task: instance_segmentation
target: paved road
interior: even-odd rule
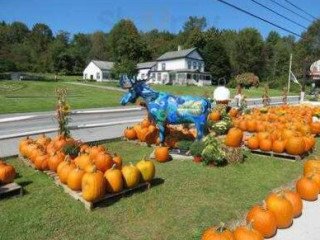
[[[124,110],[123,112],[99,113],[72,115],[70,126],[74,126],[88,124],[108,123],[112,125],[105,127],[96,127],[83,129],[79,129],[71,131],[72,135],[77,139],[80,139],[86,142],[93,141],[116,138],[121,136],[124,128],[140,121],[146,113],[141,108],[135,107],[119,107],[115,108],[95,109],[93,111],[102,110]],[[22,137],[18,137],[2,140],[1,138],[8,136],[26,132],[39,131],[44,131],[48,129],[56,128],[57,124],[54,116],[54,112],[47,112],[43,113],[13,114],[0,115],[0,157],[10,156],[18,153],[17,145]],[[53,132],[48,136],[54,136],[57,132]],[[22,117],[27,118],[23,120],[18,120]],[[37,118],[33,118],[33,116],[38,116]],[[116,123],[122,123],[117,125]]]

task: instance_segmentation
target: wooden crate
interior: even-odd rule
[[[282,158],[288,160],[303,160],[307,155],[308,157],[309,153],[307,153],[300,155],[293,155],[286,153],[276,153],[272,151],[268,152],[260,150],[261,149],[253,150],[248,149],[251,153],[256,154],[263,156],[269,156],[273,157]]]
[[[61,182],[57,174],[57,173],[47,170],[49,171],[41,171],[46,174],[51,178],[52,178],[55,184],[62,187],[64,191],[64,192],[68,193],[71,197],[78,201],[82,202],[87,210],[92,210],[96,207],[103,204],[115,199],[119,197],[126,196],[124,195],[129,194],[142,190],[150,189],[152,184],[148,182],[142,183],[133,188],[128,189],[124,189],[124,190],[118,193],[107,193],[106,195],[99,199],[93,202],[89,202],[85,200],[82,196],[82,192],[80,191],[75,191],[71,189],[66,185]],[[35,169],[34,165],[31,161],[26,158],[20,156],[20,158],[26,165]]]
[[[4,185],[1,185],[0,188],[0,199],[9,197],[16,196],[18,197],[23,195],[23,191],[22,187],[18,184],[14,182]]]

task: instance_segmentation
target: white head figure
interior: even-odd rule
[[[229,89],[223,86],[221,86],[217,87],[214,91],[213,95],[213,99],[218,103],[224,103],[224,104],[228,103],[231,99],[231,94]]]

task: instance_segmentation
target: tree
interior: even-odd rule
[[[207,26],[207,21],[205,17],[197,18],[199,17],[194,16],[190,16],[186,22],[184,23],[183,27],[183,31],[186,32],[193,31],[191,30],[198,29],[199,31],[203,31]]]
[[[230,77],[231,73],[231,67],[228,55],[222,42],[218,34],[217,36],[211,36],[203,50],[204,56],[206,63],[206,67],[209,71],[214,79],[218,79],[222,77],[226,77],[227,80]]]
[[[195,28],[196,29],[191,30],[189,34],[189,36],[187,40],[185,45],[183,45],[187,48],[195,47],[199,49],[203,49],[206,44],[206,39],[205,34],[201,31],[199,29]]]
[[[91,47],[89,55],[91,59],[104,60],[110,60],[111,58],[111,52],[107,44],[107,37],[103,32],[99,31],[97,31],[91,35],[90,42]]]
[[[262,74],[263,69],[265,61],[264,44],[263,39],[260,33],[256,29],[252,28],[246,28],[240,31],[235,40],[235,45],[233,51],[233,56],[235,64],[235,68],[236,72],[240,74],[247,72],[252,72],[259,76]]]
[[[26,40],[29,34],[29,30],[27,26],[24,23],[20,22],[14,22],[9,25],[9,35],[8,37],[10,42],[13,43],[21,43]]]
[[[48,45],[53,39],[53,34],[51,29],[45,24],[38,23],[34,25],[31,32],[31,41],[36,51],[45,51]]]
[[[124,60],[120,62],[116,62],[112,70],[112,74],[111,72],[113,78],[118,79],[121,74],[126,74],[129,76],[133,76],[137,74],[136,62],[129,60]]]

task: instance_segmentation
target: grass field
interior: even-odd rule
[[[9,162],[15,166],[20,176],[15,181],[24,186],[26,193],[23,197],[1,200],[0,209],[0,239],[12,240],[29,239],[90,239],[127,240],[131,239],[142,240],[181,240],[199,240],[204,229],[221,221],[227,222],[233,219],[237,219],[252,206],[259,203],[267,195],[269,191],[293,180],[301,174],[301,162],[290,162],[268,157],[262,157],[250,154],[243,164],[229,166],[218,168],[207,167],[188,161],[173,161],[162,164],[156,163],[156,177],[163,180],[156,182],[160,183],[147,191],[123,198],[105,207],[88,212],[81,203],[76,201],[65,193],[44,174],[27,167],[19,159],[10,159]],[[124,157],[125,163],[138,161],[145,154],[151,153],[152,149],[147,147],[142,147],[126,142],[111,142],[106,144],[111,152],[115,151]]]
[[[18,81],[0,81],[0,113],[30,112],[41,111],[54,111],[57,101],[55,93],[55,88],[67,88],[69,93],[68,97],[68,101],[73,109],[118,106],[122,95],[121,92],[114,91],[83,86],[72,85],[64,82],[52,82],[30,81],[26,81],[22,82]]]

